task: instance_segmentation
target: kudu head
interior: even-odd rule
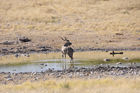
[[[64,47],[65,46],[67,47],[73,44],[65,37],[61,37],[62,40],[65,41]]]

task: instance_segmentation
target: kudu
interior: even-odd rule
[[[65,41],[65,44],[63,45],[61,50],[62,54],[62,58],[65,58],[66,60],[66,55],[68,55],[70,57],[71,61],[70,62],[74,61],[73,60],[73,55],[74,51],[72,47],[71,48],[72,43],[65,37],[63,38],[61,37],[62,40]]]

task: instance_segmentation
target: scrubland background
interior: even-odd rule
[[[0,42],[7,40],[12,41],[17,40],[18,37],[26,36],[32,39],[32,42],[28,44],[31,46],[44,45],[53,47],[54,48],[60,48],[63,42],[60,38],[61,36],[65,36],[73,42],[73,47],[76,48],[140,48],[140,0],[0,0]]]

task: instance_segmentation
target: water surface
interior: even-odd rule
[[[122,67],[136,66],[140,66],[140,63],[134,63],[136,64],[128,63],[112,63],[96,64],[86,64],[77,59],[76,61],[75,59],[73,63],[69,62],[71,61],[67,59],[68,60],[56,59],[50,59],[48,60],[44,60],[34,61],[28,64],[14,65],[1,65],[0,68],[0,72],[9,72],[13,73],[28,72],[44,72],[48,70],[62,70],[67,69],[71,67],[80,68],[82,67],[87,68],[93,68],[97,66],[107,66]]]
[[[87,68],[93,68],[100,65],[103,66],[117,66],[121,67],[136,66],[140,66],[140,51],[123,51],[123,54],[119,55],[120,54],[114,55],[115,56],[110,55],[110,52],[96,51],[88,51],[86,52],[75,52],[74,55],[74,63],[70,63],[70,60],[68,59],[61,59],[61,53],[57,53],[39,54],[31,54],[30,57],[28,57],[20,56],[19,58],[15,58],[13,55],[12,57],[10,56],[1,57],[1,59],[0,61],[3,63],[8,61],[10,64],[9,60],[10,61],[16,60],[14,61],[22,60],[23,62],[26,61],[31,61],[27,64],[23,64],[17,65],[13,64],[9,65],[0,65],[0,72],[9,72],[13,73],[26,72],[45,72],[45,71],[50,69],[53,70],[60,70],[67,69],[71,67],[80,68],[82,67]],[[110,59],[112,60],[107,62],[103,61],[105,58]],[[122,58],[127,57],[128,57],[128,60],[125,60]],[[120,62],[123,64],[118,64]],[[130,64],[133,63],[134,63],[135,61],[135,64]],[[118,51],[117,52],[118,54]]]

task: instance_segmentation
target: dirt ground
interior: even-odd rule
[[[109,67],[102,66],[98,66],[95,68],[70,68],[66,70],[55,70],[49,69],[51,70],[47,70],[44,72],[27,72],[13,73],[9,73],[1,72],[0,75],[0,84],[11,84],[9,83],[15,84],[19,84],[23,83],[27,81],[33,82],[37,81],[42,80],[56,79],[60,80],[58,79],[97,79],[109,77],[111,78],[115,77],[116,79],[116,77],[121,78],[119,77],[130,78],[135,78],[140,76],[140,66],[121,67],[115,67],[107,66]]]
[[[73,49],[86,50],[103,48],[106,49],[136,49],[140,48],[140,6],[140,1],[138,0],[110,0],[77,0],[79,1],[69,0],[66,1],[62,0],[38,0],[40,1],[32,0],[26,0],[22,1],[16,0],[0,0],[0,49],[1,53],[8,53],[5,51],[18,52],[40,51],[53,50],[59,50],[64,43],[59,37],[67,37],[73,44]],[[29,38],[32,42],[24,43],[18,42],[18,39],[25,36]]]

